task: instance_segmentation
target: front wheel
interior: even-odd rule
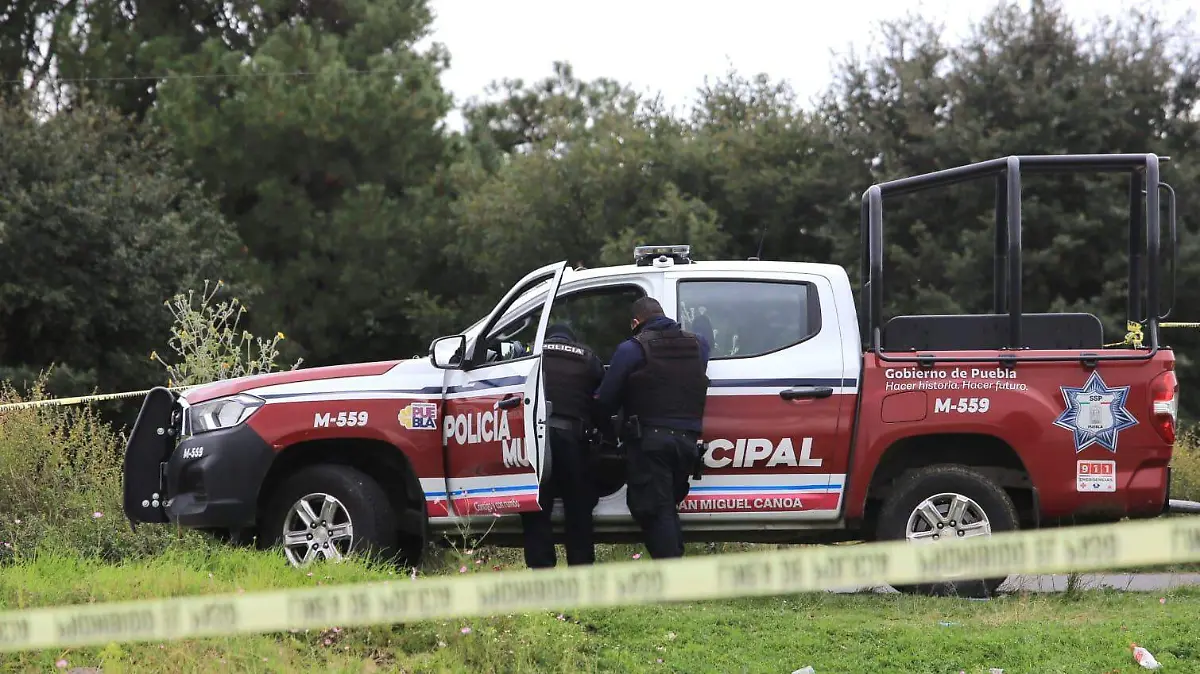
[[[339,465],[317,465],[305,468],[286,478],[272,496],[263,517],[264,535],[259,539],[268,545],[282,545],[285,557],[292,566],[304,567],[319,559],[339,561],[353,553],[365,552],[389,559],[395,556],[397,545],[396,517],[387,496],[377,482],[356,469]]]
[[[911,543],[932,545],[949,544],[969,538],[1018,529],[1018,515],[1013,502],[1002,488],[983,474],[961,465],[947,464],[926,467],[904,473],[896,482],[894,489],[881,507],[877,533],[878,540],[906,540]],[[993,596],[1007,578],[988,578],[894,586],[900,592],[935,595],[953,595],[979,598]]]

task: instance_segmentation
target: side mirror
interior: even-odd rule
[[[436,339],[430,345],[430,356],[433,366],[440,369],[455,369],[460,368],[465,351],[466,340],[464,335],[455,335]]]

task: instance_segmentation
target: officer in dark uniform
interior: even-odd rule
[[[543,367],[546,397],[550,405],[548,448],[551,455],[551,473],[549,483],[540,491],[541,512],[522,513],[525,563],[530,568],[553,568],[557,561],[552,532],[551,511],[556,496],[562,498],[565,512],[566,554],[568,565],[594,563],[593,513],[598,497],[589,477],[586,434],[595,426],[593,392],[604,375],[603,363],[590,349],[576,342],[573,332],[566,325],[556,324],[548,328],[543,346]]]
[[[688,479],[699,466],[700,455],[699,442],[709,382],[706,373],[710,347],[705,339],[684,331],[679,324],[665,315],[657,300],[645,296],[633,304],[632,337],[618,346],[596,395],[601,413],[611,414],[623,405],[626,424],[622,439],[627,459],[627,505],[641,528],[646,547],[652,558],[681,557],[684,551],[678,507],[690,489]]]

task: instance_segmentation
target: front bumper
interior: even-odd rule
[[[187,527],[220,528],[238,528],[252,526],[256,520],[258,492],[274,455],[270,446],[248,425],[243,424],[235,428],[211,432],[190,438],[180,443],[165,465],[167,495],[165,504],[166,514],[171,521]]]
[[[176,442],[182,428],[180,420],[186,409],[171,395],[169,406],[156,390],[149,394],[127,444],[124,470],[125,512],[131,522],[161,523],[170,521],[189,528],[240,528],[252,526],[256,519],[259,489],[274,457],[273,449],[247,424],[192,436]]]

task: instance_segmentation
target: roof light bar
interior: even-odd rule
[[[639,266],[649,266],[654,258],[667,258],[681,264],[690,263],[690,245],[647,245],[645,246],[636,246],[634,250],[634,261]]]

